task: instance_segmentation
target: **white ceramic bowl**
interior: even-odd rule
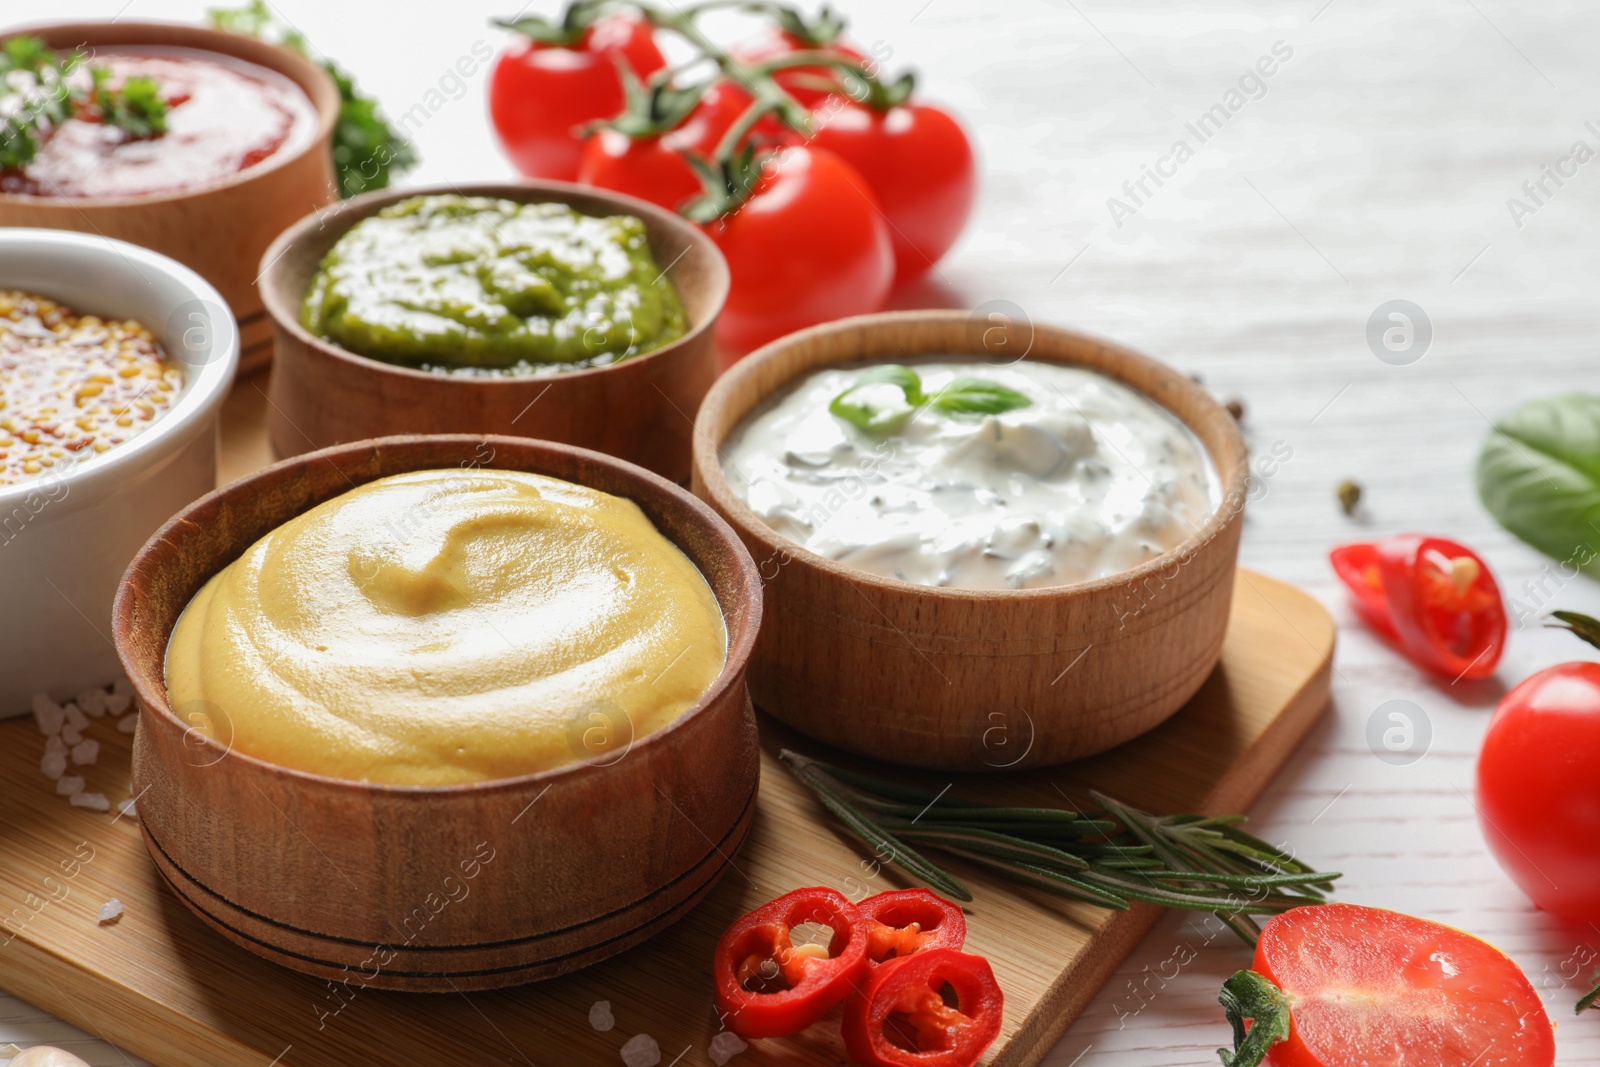
[[[144,433],[67,471],[0,488],[0,718],[28,712],[33,693],[50,692],[59,699],[116,678],[121,672],[111,638],[111,607],[122,573],[143,542],[172,515],[216,485],[218,415],[239,363],[239,340],[234,318],[219,293],[196,273],[167,257],[130,244],[97,236],[42,229],[0,228],[0,289],[18,289],[49,297],[80,313],[143,322],[184,367],[186,381],[178,402]]]

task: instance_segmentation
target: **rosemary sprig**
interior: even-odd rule
[[[1099,793],[1090,793],[1098,811],[995,806],[933,793],[818,761],[786,749],[780,755],[789,768],[853,834],[877,850],[883,861],[894,863],[930,886],[964,902],[973,898],[964,885],[912,847],[936,849],[1034,886],[1102,907],[1124,911],[1134,902],[1212,912],[1246,942],[1253,945],[1260,930],[1252,916],[1277,914],[1300,905],[1323,902],[1339,874],[1316,870],[1239,828],[1244,816],[1151,815]]]

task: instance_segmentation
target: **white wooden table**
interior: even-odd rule
[[[1547,561],[1496,527],[1475,499],[1471,468],[1489,420],[1527,397],[1600,385],[1599,161],[1591,161],[1517,226],[1506,202],[1579,140],[1600,151],[1600,7],[1578,0],[1524,6],[1509,0],[1439,0],[1402,5],[1326,0],[1250,4],[1016,0],[844,0],[858,40],[892,47],[891,68],[914,63],[929,94],[957,107],[980,142],[985,180],[977,218],[934,280],[897,302],[971,307],[1004,299],[1028,316],[1113,336],[1200,375],[1218,395],[1243,397],[1256,458],[1282,456],[1249,512],[1243,560],[1319,595],[1342,621],[1333,711],[1253,812],[1256,831],[1345,876],[1340,897],[1439,919],[1489,939],[1511,953],[1545,994],[1565,1065],[1600,1062],[1600,1015],[1574,1019],[1573,953],[1600,948],[1600,932],[1567,929],[1533,910],[1486,853],[1471,802],[1475,750],[1498,696],[1535,669],[1584,654],[1570,636],[1519,626],[1496,679],[1453,687],[1425,679],[1355,622],[1324,560],[1337,542],[1410,529],[1448,534],[1481,550],[1508,592],[1530,605],[1600,612],[1600,589],[1586,577],[1526,592]],[[507,177],[486,125],[482,74],[455,99],[428,93],[476,40],[502,41],[486,20],[515,6],[478,0],[393,0],[380,6],[277,0],[281,11],[400,114],[418,102],[443,100],[415,133],[425,161],[411,181]],[[1249,962],[1240,945],[1205,939],[1189,917],[1169,914],[1072,1028],[1048,1061],[1058,1067],[1204,1065],[1229,1035],[1214,998],[1223,977]],[[1409,366],[1381,363],[1364,339],[1370,315],[1393,298],[1415,302],[1432,321],[1432,346]],[[115,1049],[16,1000],[0,996],[0,1042],[55,1041],[100,1066],[132,1062]],[[1381,761],[1366,741],[1369,717],[1389,699],[1411,700],[1425,715],[1432,743],[1415,763]],[[76,0],[51,14],[88,17],[196,18],[200,0]],[[1279,43],[1272,77],[1246,83],[1226,124],[1202,141],[1188,129]],[[1345,476],[1365,485],[1367,517],[1357,523],[1340,514],[1333,491]],[[1186,140],[1193,156],[1175,163],[1174,141]]]

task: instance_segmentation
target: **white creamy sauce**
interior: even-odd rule
[[[977,362],[910,362],[929,397],[957,378],[978,378],[1006,385],[1032,402],[1001,414],[956,416],[924,406],[892,433],[868,433],[828,411],[833,398],[856,383],[867,364],[816,372],[754,411],[735,429],[723,448],[723,469],[732,489],[774,531],[816,553],[867,572],[923,585],[971,589],[1015,589],[1076,583],[1124,571],[1164,554],[1201,528],[1220,503],[1220,480],[1203,446],[1175,416],[1134,390],[1094,371],[1026,360],[1003,367]],[[898,387],[874,383],[850,396],[884,406],[905,405]]]

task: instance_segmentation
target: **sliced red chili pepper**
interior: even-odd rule
[[[1000,1032],[1004,998],[986,959],[949,948],[930,948],[886,961],[870,971],[860,995],[847,1000],[841,1027],[849,1058],[863,1067],[971,1067]],[[954,1005],[946,1001],[946,988],[954,992]]]
[[[1478,679],[1492,674],[1503,652],[1509,623],[1498,586],[1485,561],[1470,549],[1449,539],[1413,534],[1400,534],[1372,543],[1361,543],[1337,547],[1329,557],[1341,580],[1351,589],[1358,613],[1378,631],[1398,642],[1417,664],[1452,679]]]
[[[846,997],[861,979],[867,967],[867,931],[860,911],[837,891],[823,887],[797,889],[759,907],[732,923],[719,941],[713,957],[714,990],[726,1027],[742,1038],[784,1037],[802,1031]],[[792,944],[793,929],[810,922],[833,930],[828,946]]]
[[[859,906],[867,928],[867,955],[870,966],[926,949],[939,947],[959,949],[963,946],[966,934],[965,916],[960,907],[925,889],[915,888],[877,894],[861,902]]]
[[[1330,554],[1330,560],[1338,576],[1350,591],[1354,608],[1366,623],[1391,640],[1399,641],[1399,635],[1389,617],[1389,606],[1378,567],[1376,546],[1372,543],[1359,542],[1336,547]]]

